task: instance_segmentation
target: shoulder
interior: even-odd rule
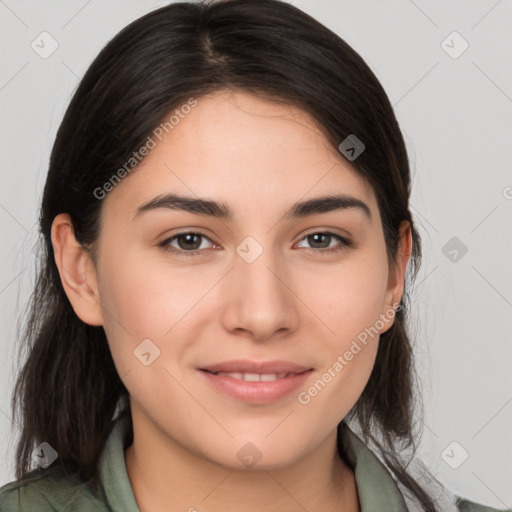
[[[85,512],[109,512],[100,498],[94,495],[90,487],[73,476],[65,477],[51,472],[47,473],[41,472],[23,479],[11,482],[0,487],[0,512],[55,512],[77,510]]]
[[[456,501],[456,504],[460,512],[512,512],[512,509],[508,508],[509,509],[498,509],[479,504],[462,498],[458,497]]]

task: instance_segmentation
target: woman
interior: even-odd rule
[[[40,221],[46,259],[39,275],[25,336],[30,352],[14,389],[13,408],[23,428],[17,452],[17,480],[0,489],[0,510],[243,511],[343,510],[347,512],[382,510],[492,510],[450,495],[416,459],[412,418],[415,401],[412,353],[406,329],[405,277],[409,265],[413,279],[420,263],[421,243],[409,210],[410,178],[405,145],[388,98],[371,70],[343,40],[295,7],[276,0],[234,0],[210,4],[178,3],[156,10],[126,27],[105,47],[87,71],[70,104],[55,140],[42,205]]]

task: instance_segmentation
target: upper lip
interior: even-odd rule
[[[298,374],[313,369],[298,364],[283,360],[263,361],[257,361],[243,360],[230,360],[202,367],[199,369],[214,372],[228,372],[251,373],[261,374],[284,373],[293,373]]]

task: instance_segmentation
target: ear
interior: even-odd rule
[[[397,255],[397,262],[395,267],[390,272],[388,280],[388,287],[386,293],[385,308],[382,313],[387,319],[386,326],[380,333],[386,332],[392,325],[394,321],[394,313],[392,313],[399,305],[404,292],[405,279],[408,263],[410,259],[412,248],[412,233],[409,221],[402,221],[399,230],[399,245]]]
[[[66,294],[77,316],[85,323],[95,326],[103,325],[103,319],[98,288],[96,270],[88,252],[76,241],[72,222],[68,214],[63,213],[56,216],[52,224],[51,236],[55,257],[55,261],[58,268],[62,284]]]

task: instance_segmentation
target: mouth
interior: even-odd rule
[[[202,370],[215,375],[226,376],[238,380],[242,380],[248,382],[260,382],[258,381],[270,382],[281,379],[290,377],[296,375],[300,375],[300,373],[266,373],[258,374],[260,373],[238,372],[212,372],[208,370]]]
[[[245,360],[232,360],[198,369],[200,374],[204,376],[207,382],[213,390],[231,398],[251,404],[268,404],[282,399],[304,384],[314,370],[305,366],[285,361],[256,362]]]

